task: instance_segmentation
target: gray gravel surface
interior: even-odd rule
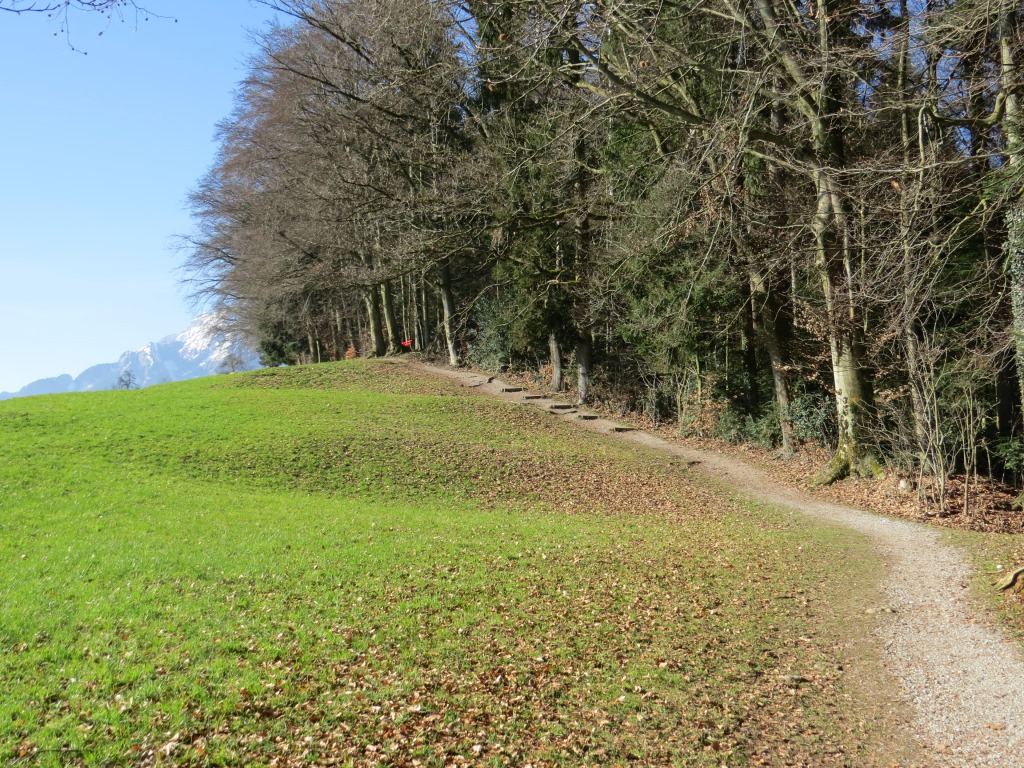
[[[852,528],[868,537],[890,565],[882,583],[885,605],[865,606],[865,620],[873,622],[884,649],[884,663],[902,688],[901,696],[913,710],[914,735],[929,756],[929,765],[960,768],[973,767],[1024,768],[1024,654],[1005,632],[987,622],[968,592],[969,567],[959,551],[943,543],[935,529],[821,501],[779,484],[757,469],[731,458],[674,444],[640,431],[616,431],[619,425],[588,413],[585,421],[575,409],[551,410],[558,401],[546,398],[525,400],[526,392],[506,392],[503,382],[470,372],[416,365],[423,369],[451,377],[481,392],[547,410],[556,418],[572,421],[582,427],[679,456],[692,467],[753,498]]]
[[[877,621],[877,634],[884,645],[883,662],[902,688],[901,695],[913,708],[914,736],[921,741],[933,766],[1024,767],[1024,655],[1006,633],[984,620],[967,587],[971,571],[960,552],[942,542],[936,529],[821,501],[777,485],[762,472],[733,459],[683,448],[643,433],[629,434],[636,442],[675,453],[738,490],[762,500],[847,526],[867,536],[890,565],[881,585],[886,598],[884,606],[865,606],[866,620]]]

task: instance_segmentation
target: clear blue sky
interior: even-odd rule
[[[0,12],[0,249],[0,391],[14,391],[33,380],[65,373],[76,375],[92,364],[115,361],[121,353],[184,329],[194,314],[179,283],[182,254],[175,251],[174,236],[190,232],[185,197],[214,160],[214,127],[232,109],[232,94],[255,47],[246,29],[260,29],[272,15],[265,7],[243,0],[139,0],[147,9],[173,18],[108,22],[90,13],[72,16],[70,43],[88,54],[73,52],[55,25],[42,17]]]

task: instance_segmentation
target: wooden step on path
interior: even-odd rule
[[[616,425],[611,428],[611,432],[620,433],[624,433],[628,432],[635,431],[635,428],[627,426]]]
[[[589,421],[598,419],[598,416],[594,414],[582,413],[578,413],[577,418],[581,420]]]
[[[515,393],[525,391],[525,387],[511,386],[501,387],[501,393]]]
[[[538,400],[545,399],[546,396],[537,394],[528,394],[523,397],[524,400]]]
[[[567,412],[572,410],[573,406],[569,404],[561,403],[555,403],[551,405],[550,404],[549,409],[553,411],[565,411]]]

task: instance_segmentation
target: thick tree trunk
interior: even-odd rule
[[[780,310],[780,303],[767,277],[758,270],[751,270],[750,276],[751,290],[751,298],[761,335],[762,342],[768,354],[771,368],[774,392],[782,436],[781,453],[787,458],[792,456],[795,451],[794,431],[791,416],[791,404],[789,384],[786,376],[780,331],[777,320]]]
[[[552,370],[552,377],[550,385],[551,392],[561,392],[564,388],[563,361],[560,346],[555,332],[549,332],[549,340],[550,363]]]
[[[402,352],[400,331],[394,308],[394,304],[390,281],[383,281],[379,287],[387,337],[387,354],[392,355]]]
[[[1024,201],[1018,200],[1010,208],[1006,217],[1006,247],[1011,290],[1013,336],[1021,403],[1024,404]],[[1000,52],[1003,86],[1007,93],[1004,126],[1006,132],[1008,164],[1013,167],[1021,164],[1020,150],[1023,144],[1019,122],[1021,117],[1018,98],[1015,91],[1017,75],[1014,63],[1012,46],[1016,30],[1016,17],[1012,10],[1004,14],[1000,27]]]
[[[366,305],[369,328],[373,350],[373,355],[379,357],[385,355],[386,351],[386,343],[383,330],[380,310],[377,299],[377,291],[373,288],[368,288],[364,290],[364,300]]]
[[[816,211],[812,220],[817,260],[826,301],[839,430],[838,448],[829,467],[818,476],[818,483],[830,483],[849,474],[876,474],[879,468],[868,445],[864,428],[868,417],[870,394],[859,352],[859,309],[853,283],[855,268],[848,236],[844,200],[833,171],[845,167],[845,139],[842,120],[837,119],[843,111],[844,88],[837,67],[827,68],[820,77],[813,69],[805,69],[806,56],[791,48],[792,37],[786,33],[770,0],[754,0],[754,6],[763,25],[769,45],[798,96],[791,101],[791,106],[807,120],[809,131],[807,138],[814,151],[810,176],[815,186]],[[841,16],[828,0],[820,0],[816,8],[819,61],[824,62],[833,60],[836,41],[840,39]]]
[[[443,324],[449,358],[449,365],[454,367],[460,365],[454,326],[455,305],[450,269],[447,263],[440,268],[440,288],[443,312]]]
[[[1024,203],[1017,201],[1006,215],[1006,245],[1008,268],[1011,288],[1012,327],[1020,400],[1024,405]]]
[[[814,479],[817,484],[829,484],[850,475],[870,477],[879,476],[881,469],[865,437],[871,403],[861,358],[857,307],[852,285],[852,268],[848,246],[844,240],[845,219],[839,198],[825,172],[820,170],[815,176],[819,192],[818,212],[815,224],[817,256],[829,322],[829,339],[837,413],[838,433],[837,449],[829,465]],[[839,287],[845,282],[844,290]]]
[[[850,334],[834,330],[830,342],[839,434],[836,452],[826,469],[816,477],[815,482],[820,485],[832,483],[849,475],[865,477],[877,477],[881,471],[881,467],[863,436],[869,417],[870,402],[869,391],[865,385],[857,344]]]
[[[863,440],[863,435],[870,405],[855,341],[847,334],[834,332],[830,343],[833,360],[833,371],[839,430],[839,439],[836,453],[823,475],[819,476],[818,481],[824,483],[832,482],[850,474],[858,476],[873,477],[879,474],[880,468],[876,459]]]
[[[307,330],[307,342],[309,353],[309,359],[312,364],[320,361],[317,358],[316,347],[312,332]]]
[[[578,368],[577,383],[578,395],[577,400],[579,405],[583,405],[589,402],[591,393],[592,352],[593,342],[591,332],[588,330],[579,334],[576,348],[577,368]]]
[[[1006,256],[1011,292],[1012,328],[1020,401],[1024,407],[1024,200],[1019,199],[1011,205],[1006,217]],[[1016,170],[1022,162],[1021,151],[1024,146],[1021,122],[1021,109],[1016,89],[1019,76],[1014,59],[1014,43],[1017,33],[1018,20],[1012,4],[1008,4],[1000,20],[1000,53],[1001,85],[1006,95],[1005,116],[1002,126],[1006,136],[1007,162],[1009,167]]]

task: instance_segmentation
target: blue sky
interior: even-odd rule
[[[147,0],[139,4],[168,18],[106,20],[94,15],[74,14],[69,32],[72,45],[88,53],[75,53],[57,27],[43,17],[0,12],[0,193],[0,391],[13,391],[36,379],[66,373],[76,375],[92,364],[115,361],[121,353],[184,329],[194,313],[180,284],[182,255],[175,250],[174,236],[190,232],[185,197],[213,161],[215,125],[232,109],[232,94],[255,47],[247,29],[260,29],[272,15],[266,8],[246,0]]]

